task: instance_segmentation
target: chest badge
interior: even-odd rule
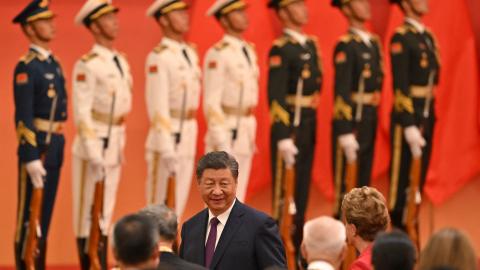
[[[420,62],[420,67],[425,68],[427,68],[429,63],[428,62],[428,58],[426,53],[424,52],[423,51]]]
[[[311,54],[309,53],[305,53],[300,55],[301,60],[306,61],[310,60],[311,58]]]
[[[362,76],[365,78],[370,78],[372,75],[371,69],[369,64],[365,64],[364,68],[362,72]]]
[[[53,80],[55,78],[55,74],[51,73],[45,73],[44,76],[47,80]]]
[[[50,98],[52,98],[56,96],[56,92],[54,86],[54,84],[50,84],[49,87],[49,89],[47,91],[47,96]]]
[[[311,77],[311,75],[310,66],[307,64],[305,64],[303,69],[301,73],[301,75],[303,79],[307,79]]]

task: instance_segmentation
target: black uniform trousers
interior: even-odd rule
[[[400,125],[395,112],[392,112],[391,131],[391,144],[392,148],[390,174],[390,213],[393,226],[400,229],[405,230],[403,219],[407,196],[408,188],[410,184],[410,177],[409,177],[412,159],[411,151],[409,145],[406,141],[404,135],[404,128]],[[422,193],[425,182],[431,156],[434,128],[435,125],[434,104],[433,100],[431,106],[430,115],[427,120],[422,115],[425,102],[425,98],[412,98],[415,110],[415,125],[420,128],[422,134],[426,141],[426,145],[422,150],[422,159],[420,189]]]
[[[46,179],[44,183],[43,199],[41,213],[41,236],[38,242],[39,250],[39,254],[35,263],[37,269],[46,269],[45,265],[48,234],[55,202],[63,158],[63,152],[65,141],[63,135],[53,134],[51,142],[45,157],[44,166],[47,172]],[[18,169],[18,190],[17,213],[17,219],[14,248],[15,252],[15,257],[17,269],[26,269],[22,256],[28,227],[29,223],[30,205],[33,187],[31,180],[25,168],[25,163],[19,162]],[[46,132],[37,132],[37,141],[45,141]],[[38,149],[43,149],[46,147],[40,144]]]
[[[373,164],[375,142],[378,119],[376,106],[364,105],[362,114],[362,118],[360,122],[354,124],[354,133],[360,147],[357,154],[358,170],[356,187],[369,186],[371,182],[371,175]],[[343,151],[338,142],[338,137],[344,134],[339,134],[335,128],[332,128],[332,145],[333,175],[335,191],[335,205],[334,214],[337,219],[341,218],[340,207],[342,202],[343,196],[346,192],[345,176],[346,168],[346,159]],[[353,114],[355,116],[355,109]]]
[[[296,247],[299,247],[302,241],[303,235],[303,226],[305,221],[305,217],[309,196],[313,165],[315,147],[317,118],[316,117],[316,110],[312,109],[302,109],[300,126],[295,130],[295,144],[297,147],[299,152],[296,156],[295,171],[296,175],[295,188],[295,195],[296,213],[294,219],[293,241]],[[273,186],[272,190],[275,190],[275,182],[277,171],[277,158],[278,153],[277,146],[278,139],[272,132],[271,136],[272,178],[274,181],[272,182]],[[289,119],[294,119],[293,114],[291,114]]]

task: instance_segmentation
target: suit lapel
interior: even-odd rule
[[[196,263],[201,265],[205,265],[205,248],[206,230],[208,215],[208,209],[204,209],[206,210],[203,210],[201,215],[199,218],[198,226],[193,227],[190,233],[193,237],[192,242],[192,246],[197,247],[199,248],[197,252],[194,254],[194,259]]]
[[[210,268],[214,269],[219,262],[229,244],[239,228],[243,222],[242,217],[244,213],[244,205],[237,200],[228,219],[218,243],[212,261]]]

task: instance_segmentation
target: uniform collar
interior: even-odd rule
[[[49,58],[52,54],[50,50],[47,50],[35,44],[30,44],[30,48],[39,54],[40,54],[41,57],[45,59],[49,59]]]
[[[100,56],[102,56],[107,59],[112,59],[119,54],[118,53],[116,50],[111,50],[99,44],[95,44],[92,49],[92,51],[96,53]]]
[[[187,46],[185,42],[179,42],[170,38],[164,36],[161,42],[162,44],[168,46],[166,47],[177,49],[179,50],[186,49]]]
[[[247,43],[242,39],[240,39],[228,34],[225,34],[223,38],[224,41],[228,43],[241,48],[243,47],[247,47]]]
[[[371,37],[372,37],[370,33],[366,31],[359,29],[360,28],[351,27],[350,30],[353,33],[359,36],[362,41],[368,46],[371,46]]]
[[[323,261],[313,261],[308,265],[307,270],[335,270],[335,269],[330,263]]]
[[[419,33],[423,33],[425,32],[425,28],[424,24],[414,19],[407,17],[406,16],[405,21],[414,27]]]
[[[306,44],[308,39],[308,37],[304,34],[288,28],[285,28],[284,31],[284,33],[290,36],[302,45],[302,46]]]
[[[217,216],[216,217],[220,222],[221,224],[225,226],[227,221],[228,221],[229,216],[236,202],[236,199],[235,199],[232,204],[226,211],[221,214]],[[211,220],[211,219],[216,216],[209,210],[208,211],[209,215],[208,224],[207,224],[208,226]]]

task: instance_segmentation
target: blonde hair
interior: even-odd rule
[[[448,228],[441,230],[432,236],[427,245],[422,252],[420,257],[419,270],[428,270],[440,266],[447,266],[455,269],[468,270],[477,270],[477,264],[475,252],[469,239],[465,234],[456,229]]]
[[[378,233],[386,230],[390,221],[388,210],[386,206],[386,201],[383,195],[375,188],[365,186],[360,188],[354,188],[344,196],[341,209],[347,223],[355,225],[357,234],[365,241],[373,241]]]

